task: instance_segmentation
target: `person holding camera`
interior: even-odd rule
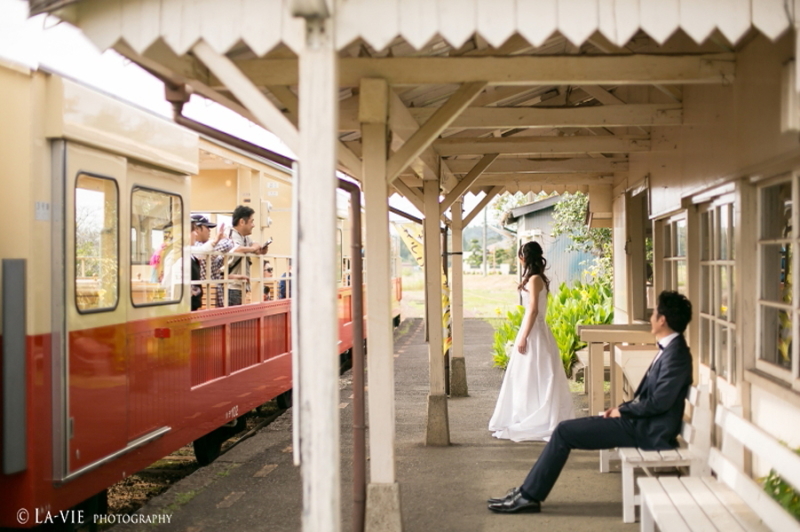
[[[239,254],[252,254],[263,255],[268,251],[269,242],[263,245],[253,242],[251,235],[255,225],[254,209],[239,204],[233,212],[232,219],[232,227],[229,237],[235,245],[230,253]],[[242,305],[244,291],[249,289],[250,268],[251,260],[240,255],[230,259],[228,266],[228,279],[236,280],[229,283],[228,292],[228,306]]]

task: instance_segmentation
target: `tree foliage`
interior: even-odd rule
[[[506,194],[498,195],[489,205],[490,215],[494,220],[501,221],[506,212],[516,207],[527,204],[529,201],[527,195],[520,192],[513,194]]]
[[[478,239],[473,239],[469,242],[469,246],[467,250],[469,254],[466,259],[466,262],[473,268],[477,268],[481,266],[483,261],[483,249]]]
[[[553,236],[556,237],[563,234],[569,235],[571,242],[566,251],[580,251],[594,255],[594,262],[589,268],[589,274],[604,283],[610,285],[613,272],[612,257],[612,230],[608,228],[589,228],[586,224],[586,215],[589,199],[585,194],[578,192],[574,194],[566,193],[562,195],[562,199],[556,206],[554,210]]]

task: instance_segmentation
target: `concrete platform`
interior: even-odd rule
[[[635,531],[639,524],[622,524],[621,481],[619,473],[599,474],[597,452],[573,452],[558,483],[538,514],[497,515],[487,511],[485,499],[505,493],[508,488],[519,484],[543,448],[544,443],[516,443],[492,439],[487,429],[503,374],[491,365],[492,327],[479,319],[468,320],[465,330],[467,376],[470,396],[448,400],[451,447],[424,447],[428,370],[427,351],[422,320],[406,320],[397,331],[395,346],[397,448],[397,470],[401,493],[403,528],[406,532],[458,531],[515,531],[543,529],[555,531]],[[171,523],[159,525],[117,525],[113,531],[156,529],[166,531],[197,532],[225,530],[282,532],[300,530],[301,484],[300,470],[292,465],[291,411],[257,434],[234,448],[211,465],[194,472],[140,510],[143,515],[169,514]],[[352,388],[348,373],[341,380],[342,486],[342,531],[352,531],[351,445],[352,441]]]

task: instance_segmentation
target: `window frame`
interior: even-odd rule
[[[736,193],[730,192],[698,205],[698,219],[700,226],[700,260],[699,289],[700,299],[698,307],[700,363],[710,368],[717,377],[732,385],[736,385],[739,379],[737,361],[737,336],[738,332],[737,313],[741,313],[737,305],[740,287],[735,283],[737,274],[735,233],[736,225]],[[727,258],[722,258],[720,253],[721,231],[720,217],[721,209],[727,209]],[[721,328],[727,329],[727,339],[725,359],[725,375],[720,374],[718,333]],[[726,269],[728,273],[728,310],[725,316],[721,315],[722,292],[719,272]]]
[[[163,194],[169,196],[177,197],[180,201],[181,214],[180,212],[181,244],[179,247],[181,254],[180,260],[182,281],[180,285],[181,289],[179,298],[172,300],[153,302],[136,303],[134,296],[134,288],[132,275],[129,284],[129,295],[132,308],[138,308],[153,307],[171,305],[178,305],[183,302],[186,290],[184,290],[187,277],[184,267],[185,253],[185,237],[184,232],[185,206],[183,196],[179,193],[141,185],[133,185],[130,190],[130,216],[134,216],[134,193],[141,190]],[[131,257],[129,258],[130,266],[133,266],[133,249],[131,249]]]
[[[119,307],[120,297],[120,286],[121,282],[120,271],[121,240],[120,229],[120,191],[119,182],[113,177],[98,173],[81,170],[76,173],[73,188],[73,236],[74,240],[72,253],[73,257],[73,302],[77,312],[81,315],[96,314],[106,312],[113,312]],[[106,307],[90,309],[81,309],[78,304],[77,237],[77,198],[78,182],[81,176],[110,181],[114,186],[116,194],[116,204],[117,208],[116,221],[116,289],[114,305],[110,307]]]
[[[660,276],[661,278],[661,286],[658,292],[665,290],[677,290],[677,269],[675,265],[681,261],[684,265],[686,273],[684,291],[683,293],[688,297],[689,279],[689,259],[688,255],[689,241],[688,213],[685,209],[668,217],[662,218],[657,225],[656,231],[660,232],[659,238],[661,249],[661,260],[663,264],[663,271]],[[676,234],[673,228],[677,223],[683,221],[686,227],[685,255],[672,254],[677,252]],[[669,239],[666,238],[667,228],[670,228]],[[676,249],[673,250],[673,242]]]
[[[788,304],[764,300],[763,285],[760,281],[757,285],[756,311],[756,345],[755,368],[789,385],[796,390],[800,390],[800,346],[798,342],[797,333],[800,328],[800,286],[794,281],[792,288],[792,302]],[[800,231],[798,231],[798,222],[800,218],[800,209],[798,209],[798,201],[800,194],[800,172],[795,171],[759,182],[757,188],[757,231],[756,240],[757,246],[756,263],[757,279],[763,279],[763,250],[765,246],[789,243],[793,248],[791,271],[796,273],[800,262],[797,251],[800,246]],[[762,356],[764,346],[763,342],[764,320],[762,310],[767,307],[788,311],[791,316],[791,325],[792,343],[789,368],[784,368],[766,360]],[[791,188],[792,211],[791,215],[792,233],[788,238],[763,238],[763,195],[765,189],[788,182]]]

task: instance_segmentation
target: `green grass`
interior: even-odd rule
[[[518,295],[516,291],[517,277],[512,275],[493,275],[485,277],[481,275],[465,275],[463,283],[463,306],[465,318],[494,318],[501,316],[518,304]],[[424,275],[419,271],[407,271],[402,280],[403,286],[403,317],[424,317]]]

